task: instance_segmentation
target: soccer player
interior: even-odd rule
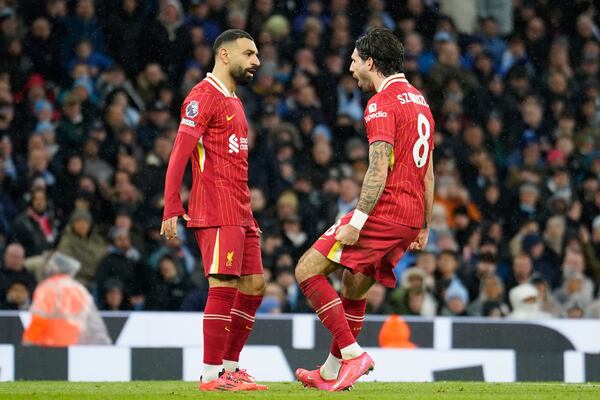
[[[264,390],[267,386],[257,385],[253,377],[238,367],[239,355],[252,329],[256,312],[262,300],[265,285],[262,266],[258,227],[252,215],[248,183],[248,157],[247,124],[242,103],[235,93],[236,87],[251,81],[260,64],[256,45],[249,33],[239,30],[226,30],[214,42],[215,64],[213,71],[190,91],[181,108],[181,119],[166,173],[164,212],[161,233],[168,239],[175,237],[178,217],[182,217],[193,230],[201,251],[205,271],[209,284],[208,298],[203,317],[204,357],[203,372],[199,386],[200,390]],[[183,207],[179,189],[189,157],[192,158],[192,185],[187,214]]]
[[[343,217],[327,230],[301,258],[296,269],[296,277],[304,294],[334,339],[329,357],[321,368],[310,371],[298,368],[296,376],[304,385],[337,392],[350,388],[358,378],[374,368],[373,359],[363,351],[355,339],[361,329],[364,318],[366,293],[376,280],[388,287],[395,287],[394,267],[406,249],[416,250],[424,248],[428,240],[434,185],[432,160],[434,121],[428,104],[418,90],[409,84],[403,73],[403,47],[399,39],[388,29],[373,29],[357,40],[352,56],[350,70],[364,92],[377,92],[369,101],[364,113],[364,122],[369,143],[369,163],[356,209]],[[342,296],[341,300],[325,276],[340,267],[344,267]]]

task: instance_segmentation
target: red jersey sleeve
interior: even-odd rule
[[[215,99],[211,97],[209,93],[201,93],[197,94],[191,94],[185,99],[181,109],[181,118],[178,133],[185,133],[199,139],[205,131],[214,113],[215,103]]]
[[[364,119],[367,137],[369,144],[378,141],[384,141],[393,145],[395,141],[396,125],[396,118],[394,108],[390,101],[381,96],[374,96],[369,102],[365,110]]]
[[[198,140],[201,138],[210,122],[216,100],[206,93],[188,95],[183,104],[181,110],[181,119],[177,135],[169,160],[165,181],[163,220],[176,216],[183,215],[185,211],[180,197],[179,190],[188,161],[197,144]]]
[[[179,216],[185,213],[179,192],[179,188],[184,174],[187,163],[191,155],[197,144],[197,139],[187,133],[179,132],[175,140],[168,164],[165,182],[163,221],[175,216]]]

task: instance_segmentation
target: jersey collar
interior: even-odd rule
[[[206,80],[226,97],[231,97],[236,98],[235,92],[231,94],[223,82],[218,79],[217,76],[209,72],[209,73],[206,74]]]
[[[383,80],[379,87],[377,91],[378,93],[385,89],[386,88],[391,84],[397,82],[408,82],[405,77],[404,73],[400,73],[389,76]]]

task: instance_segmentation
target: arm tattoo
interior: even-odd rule
[[[376,141],[369,146],[369,166],[364,178],[361,192],[358,204],[356,208],[365,213],[370,214],[380,197],[385,187],[388,171],[390,156],[393,149],[392,145],[386,142],[380,141]]]

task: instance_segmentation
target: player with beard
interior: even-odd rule
[[[204,391],[223,390],[229,391],[246,390],[265,390],[266,386],[260,385],[244,370],[238,368],[239,355],[252,329],[256,312],[262,300],[265,286],[261,256],[259,229],[252,215],[248,182],[248,161],[247,124],[242,103],[235,93],[236,87],[251,81],[259,66],[258,51],[252,37],[243,30],[224,31],[214,42],[215,64],[213,71],[192,89],[185,99],[181,109],[181,120],[170,158],[166,175],[163,218],[161,233],[169,240],[177,235],[177,222],[180,215],[187,223],[187,227],[193,229],[202,255],[205,272],[209,283],[208,298],[203,316],[204,362],[199,388]],[[192,186],[186,214],[180,197],[179,190],[187,163],[192,158]]]
[[[374,368],[374,360],[355,342],[364,321],[366,292],[377,281],[388,287],[395,287],[396,281],[393,270],[405,250],[417,250],[425,248],[429,234],[434,184],[432,156],[434,123],[430,108],[423,96],[406,79],[403,73],[403,47],[399,39],[388,29],[373,29],[357,40],[352,56],[350,71],[364,92],[376,92],[369,101],[364,113],[364,123],[369,146],[369,163],[356,209],[344,216],[325,232],[301,258],[295,271],[300,287],[322,322],[334,338],[329,356],[321,368],[310,371],[301,368],[296,371],[296,378],[306,386],[332,391],[349,389],[359,377]],[[341,299],[325,276],[340,267],[345,267]]]

